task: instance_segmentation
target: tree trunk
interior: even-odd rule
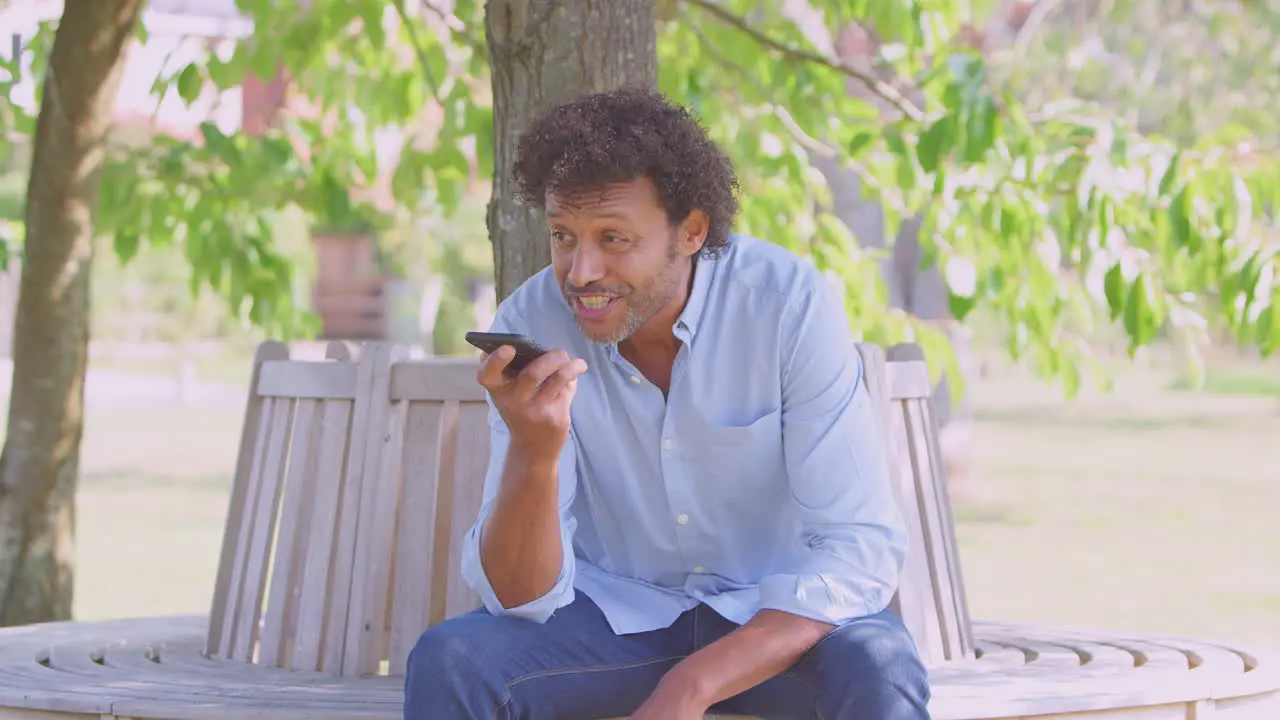
[[[0,459],[0,626],[71,618],[72,598],[74,503],[83,421],[83,395],[89,327],[90,269],[94,236],[94,219],[105,140],[125,61],[125,46],[134,36],[144,0],[67,0],[54,40],[37,125],[26,206],[26,240],[14,334],[14,364],[7,437]]]
[[[493,191],[488,214],[488,228],[494,247],[495,272],[499,302],[551,261],[541,206],[528,207],[516,200],[511,176],[519,135],[533,117],[550,107],[583,94],[607,90],[626,85],[657,86],[656,32],[653,0],[488,0],[486,4],[486,31],[490,52],[494,113],[495,161]]]

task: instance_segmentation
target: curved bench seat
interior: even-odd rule
[[[213,718],[401,718],[402,678],[391,676],[342,677],[319,672],[275,668],[207,657],[202,650],[207,628],[205,618],[184,616],[90,623],[55,623],[0,630],[0,719],[8,708],[45,712],[17,714],[19,718],[46,717],[148,718],[174,720],[205,720]],[[936,720],[969,720],[1053,716],[1071,713],[1071,717],[1199,718],[1280,718],[1280,656],[1196,640],[1011,623],[974,622],[976,659],[943,664],[931,670],[934,694],[931,710]]]

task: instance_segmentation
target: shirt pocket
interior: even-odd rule
[[[708,527],[706,542],[715,548],[714,555],[728,563],[715,566],[721,574],[743,582],[755,582],[754,571],[759,563],[768,564],[773,553],[785,544],[786,512],[789,491],[783,449],[781,409],[775,409],[749,420],[744,424],[706,424],[686,442],[692,491],[697,497],[696,507]]]
[[[760,441],[775,443],[780,449],[781,431],[781,409],[774,409],[745,424],[722,424],[708,423],[703,426],[702,433],[707,444],[712,447],[723,446],[737,446]]]
[[[743,424],[704,424],[692,437],[692,446],[685,444],[697,476],[716,480],[715,487],[720,492],[730,489],[747,492],[747,497],[758,497],[771,487],[784,488],[786,484],[782,436],[782,409],[774,409]]]

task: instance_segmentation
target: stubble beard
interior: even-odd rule
[[[679,289],[680,268],[674,232],[669,245],[667,256],[668,262],[661,272],[641,290],[631,292],[619,299],[625,314],[621,323],[615,331],[607,335],[592,334],[579,323],[579,329],[588,340],[595,344],[607,347],[617,345],[628,339],[646,323],[655,316],[675,298]]]

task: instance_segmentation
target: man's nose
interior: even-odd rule
[[[584,243],[576,249],[568,278],[570,284],[577,287],[584,287],[602,279],[604,264],[598,251]]]

